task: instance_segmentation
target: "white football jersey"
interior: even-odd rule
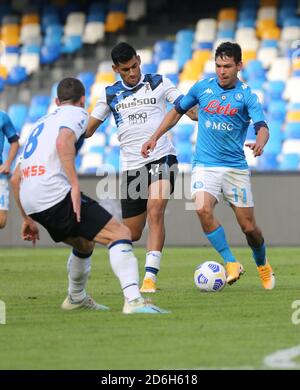
[[[79,107],[70,105],[64,105],[59,107],[53,112],[43,117],[35,123],[34,127],[27,139],[20,161],[20,167],[22,176],[20,190],[20,201],[27,215],[43,211],[48,209],[63,200],[71,188],[66,175],[62,167],[56,148],[56,140],[59,134],[60,128],[68,128],[74,132],[77,140],[83,135],[86,130],[88,121],[88,113],[83,109]]]
[[[121,81],[118,81],[114,84],[105,88],[96,104],[91,116],[103,122],[112,111],[118,130],[118,138],[120,142],[122,169],[126,170],[139,168],[150,162],[169,154],[176,155],[176,151],[167,134],[163,135],[158,141],[156,147],[149,157],[145,158],[141,156],[141,146],[151,137],[162,121],[166,113],[166,102],[174,103],[183,96],[180,92],[168,78],[158,74],[147,74],[141,76],[140,82],[134,87],[130,88]]]

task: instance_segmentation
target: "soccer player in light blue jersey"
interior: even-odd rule
[[[2,229],[6,226],[7,218],[7,214],[9,207],[9,196],[8,175],[10,172],[11,165],[18,151],[19,146],[18,141],[19,137],[8,115],[4,112],[0,110],[0,229]],[[5,139],[6,137],[10,145],[7,158],[4,162],[3,160],[3,152]]]
[[[177,123],[183,114],[191,107],[198,103],[198,133],[193,162],[191,185],[191,192],[196,206],[196,210],[206,237],[223,258],[227,273],[227,283],[231,284],[238,280],[243,271],[243,267],[236,259],[229,247],[223,227],[214,215],[214,208],[222,195],[231,207],[252,251],[263,287],[269,291],[275,287],[275,278],[271,267],[266,257],[266,250],[263,235],[255,220],[253,199],[250,180],[250,174],[243,149],[249,123],[252,118],[256,133],[256,141],[245,146],[251,148],[255,157],[260,156],[269,137],[269,133],[262,107],[256,94],[252,93],[250,87],[239,80],[238,73],[242,68],[242,55],[240,46],[236,43],[224,42],[217,49],[215,55],[215,61],[217,77],[197,81],[187,94],[167,115],[154,134],[143,146],[141,152],[145,158],[155,147],[158,139]]]

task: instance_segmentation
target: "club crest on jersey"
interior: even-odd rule
[[[244,97],[242,93],[236,93],[234,96],[235,100],[238,101],[242,101]]]
[[[208,103],[208,104],[204,109],[205,112],[212,114],[226,115],[233,116],[237,114],[238,110],[237,108],[232,107],[230,103],[229,103],[225,105],[221,105],[221,103],[217,100],[213,100]]]

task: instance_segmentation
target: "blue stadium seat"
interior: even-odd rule
[[[274,171],[278,170],[278,154],[276,153],[268,152],[264,152],[259,158],[257,167],[256,168],[261,171]]]
[[[173,140],[176,145],[179,143],[185,142],[188,143],[190,142],[190,139],[194,131],[194,124],[182,124],[178,123],[173,130]]]
[[[101,11],[99,12],[97,12],[89,13],[87,17],[87,22],[105,22],[105,16],[106,18],[105,12]]]
[[[231,29],[222,29],[224,30],[219,30],[217,34],[217,39],[220,39],[233,40],[235,35],[235,31]]]
[[[20,133],[26,119],[28,111],[28,107],[24,104],[14,104],[10,105],[8,110],[8,114],[11,119],[14,126],[18,133]]]
[[[237,26],[238,30],[240,28],[255,28],[256,26],[256,19],[254,18],[249,18],[245,19],[242,19],[238,21]]]
[[[282,22],[283,28],[286,27],[299,27],[300,25],[300,19],[296,16],[290,16],[288,17],[283,19]]]
[[[34,122],[36,121],[47,113],[50,100],[49,96],[45,95],[36,95],[32,97],[29,109],[27,118],[30,122]]]
[[[151,73],[156,73],[157,71],[157,64],[153,63],[144,63],[146,64],[142,64],[142,71],[144,74]]]
[[[95,80],[95,73],[93,72],[82,72],[78,74],[77,77],[83,84],[84,85],[87,92],[91,90],[90,89],[93,84]]]
[[[264,153],[279,154],[280,154],[282,147],[282,142],[278,138],[270,136],[270,138],[264,149]]]
[[[12,85],[18,85],[25,81],[28,77],[25,67],[17,65],[15,66],[14,66],[10,72],[8,77],[6,80],[7,84]]]
[[[263,39],[262,41],[261,39],[261,43],[260,47],[263,48],[271,48],[269,47],[277,48],[278,46],[278,41],[273,39]]]
[[[260,79],[265,80],[265,69],[264,69],[261,61],[257,60],[250,60],[245,68],[245,76],[247,80],[250,79]]]
[[[42,46],[41,50],[40,57],[41,64],[51,64],[57,60],[60,57],[61,49],[60,45],[54,45],[50,46],[44,45],[46,46]]]
[[[5,87],[5,82],[3,78],[1,76],[0,79],[0,93],[4,91]]]
[[[299,154],[296,154],[293,153],[289,154],[285,154],[281,155],[281,160],[279,164],[279,170],[283,171],[285,170],[289,171],[294,171],[299,169],[300,158]]]
[[[270,101],[269,105],[268,106],[268,119],[271,120],[277,120],[281,122],[282,122],[285,120],[286,112],[286,104],[284,100],[276,100],[274,101]]]
[[[181,142],[183,143],[178,143],[176,146],[178,162],[181,163],[185,163],[190,164],[192,161],[192,146],[190,142]]]
[[[167,76],[166,77],[170,79],[174,85],[178,85],[179,81],[179,77],[178,73],[169,73],[165,75]]]
[[[180,29],[176,34],[176,41],[177,43],[192,44],[194,37],[194,33],[192,30],[188,29]]]
[[[57,24],[53,24],[47,25],[46,30],[46,36],[51,36],[62,37],[64,32],[63,26],[59,23],[55,23]]]
[[[270,135],[270,139],[276,139],[280,141],[283,141],[284,137],[284,134],[282,130],[283,124],[284,123],[280,120],[271,120],[267,122],[269,123],[268,124]]]
[[[213,42],[208,41],[205,41],[201,42],[197,42],[195,48],[195,50],[199,49],[206,50],[212,50],[213,46]]]
[[[287,139],[289,138],[294,139],[300,139],[300,122],[287,122],[285,128],[285,132],[284,132],[286,140]]]
[[[153,61],[156,65],[157,64],[162,60],[167,59],[171,59],[173,54],[174,46],[174,42],[167,40],[159,40],[154,44],[153,51],[154,49],[153,56]]]
[[[265,101],[267,105],[268,105],[271,100],[282,100],[282,95],[285,88],[285,82],[283,81],[269,81],[265,86]]]
[[[62,48],[62,52],[66,54],[72,54],[79,50],[82,46],[82,37],[80,36],[71,35],[69,36],[65,36],[64,38],[64,42]]]

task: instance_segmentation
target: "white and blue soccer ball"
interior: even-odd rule
[[[214,261],[207,261],[197,266],[194,275],[194,280],[196,287],[203,291],[208,292],[212,292],[221,291],[225,287],[226,283],[226,272],[224,267],[220,264]]]

